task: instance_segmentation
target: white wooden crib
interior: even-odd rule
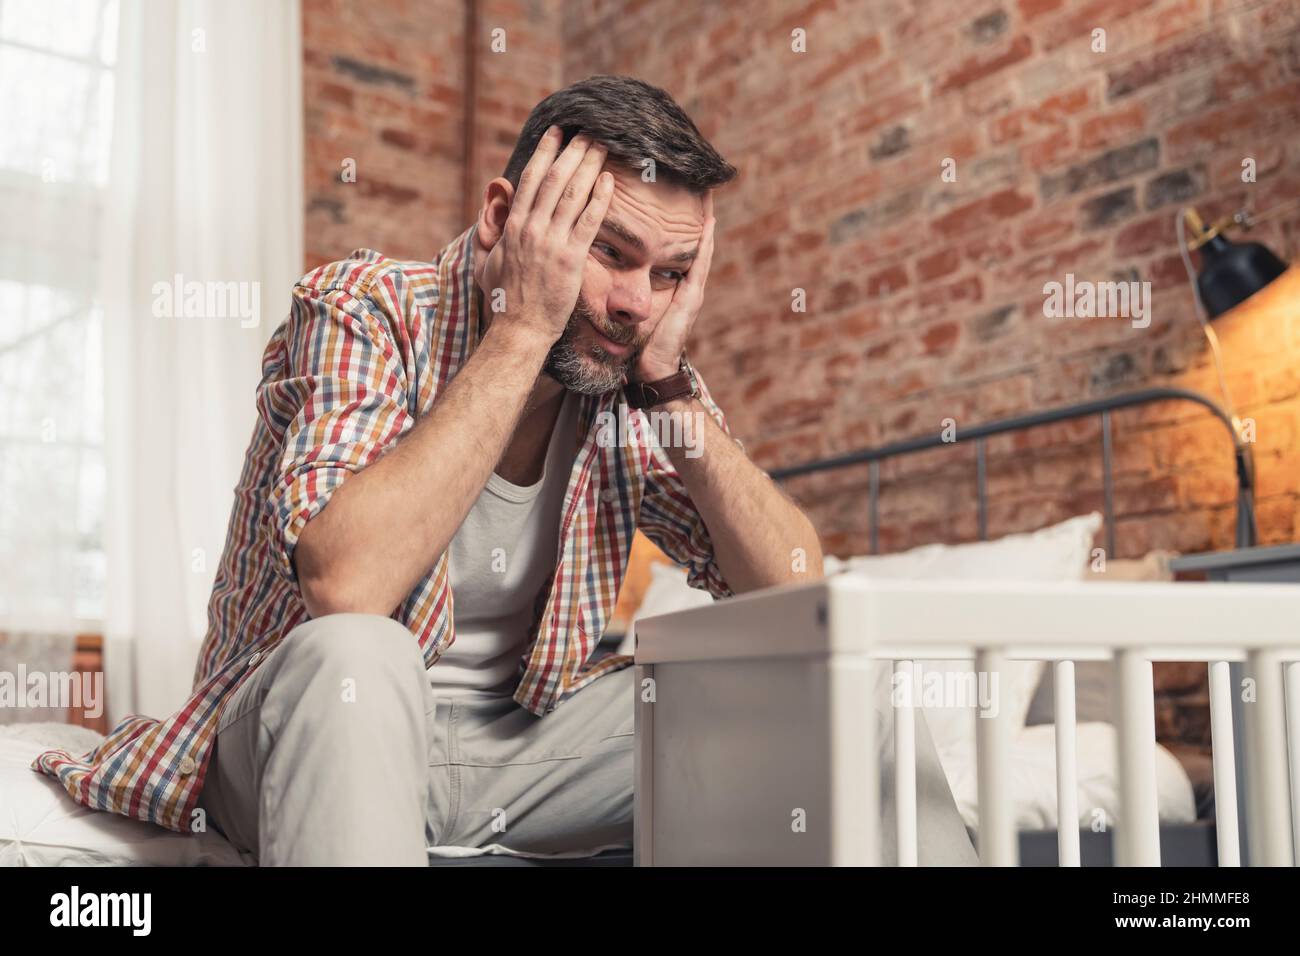
[[[1238,815],[1244,813],[1252,865],[1290,866],[1300,854],[1300,584],[1145,583],[1036,584],[1004,582],[871,580],[843,574],[806,585],[775,589],[637,622],[637,661],[635,857],[638,865],[875,865],[881,859],[877,825],[881,800],[872,693],[883,667],[908,676],[915,661],[972,659],[977,673],[996,675],[1009,660],[1047,660],[1054,666],[1058,847],[1061,865],[1080,865],[1078,817],[1075,756],[1074,661],[1110,660],[1114,668],[1120,809],[1114,827],[1117,864],[1159,866],[1161,853],[1156,791],[1153,660],[1204,661],[1209,669],[1218,859],[1221,865],[1240,865]],[[978,854],[984,865],[1017,865],[1017,838],[1008,791],[1009,719],[1001,707],[996,716],[977,719]],[[916,865],[917,839],[914,703],[904,701],[894,713],[894,799],[899,865]],[[1249,695],[1242,734],[1233,733],[1232,694]],[[1243,661],[1251,686],[1231,687],[1227,667]],[[1233,752],[1244,745],[1245,793],[1238,795]]]

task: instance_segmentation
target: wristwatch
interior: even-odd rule
[[[648,408],[681,398],[694,398],[700,394],[699,384],[693,367],[684,354],[681,358],[678,373],[650,383],[628,382],[625,392],[629,406],[638,409]]]

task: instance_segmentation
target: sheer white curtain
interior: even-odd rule
[[[104,485],[101,319],[96,283],[99,251],[98,230],[106,190],[116,52],[116,0],[0,0],[0,265],[0,671],[22,683],[22,667],[29,673],[66,673],[72,669],[74,634],[99,630],[102,620],[104,565],[102,522]],[[0,704],[0,723],[64,719],[62,707]]]
[[[0,0],[0,203],[0,670],[12,671],[17,642],[5,648],[5,635],[64,637],[99,626],[104,557],[100,542],[104,479],[99,307],[95,289],[100,208],[107,180],[117,9],[113,0],[59,0],[45,5],[35,0]],[[70,654],[41,658],[56,670],[68,670]]]
[[[103,217],[100,283],[103,305],[106,495],[104,537],[106,558],[105,633],[110,723],[130,712],[163,717],[185,701],[206,624],[206,605],[224,539],[234,488],[255,417],[253,401],[264,343],[287,310],[291,285],[302,272],[302,122],[300,16],[298,0],[176,0],[167,3],[126,0],[122,4],[108,198]]]

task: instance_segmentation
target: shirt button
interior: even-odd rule
[[[249,667],[255,666],[260,659],[261,659],[262,655],[260,651],[253,653],[249,659],[248,664]]]
[[[611,489],[605,489],[600,493],[601,500],[606,503],[612,503],[616,497],[616,492]]]
[[[186,756],[182,760],[179,766],[179,771],[182,776],[191,774],[195,771],[196,767],[194,760],[190,757]]]

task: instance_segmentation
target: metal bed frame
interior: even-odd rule
[[[1164,401],[1184,401],[1203,406],[1224,424],[1232,441],[1237,483],[1236,547],[1249,547],[1258,543],[1254,504],[1254,465],[1250,447],[1240,439],[1231,416],[1219,405],[1202,394],[1184,389],[1164,387],[1145,389],[958,429],[955,440],[946,440],[942,432],[844,454],[770,472],[772,479],[783,482],[795,477],[845,468],[865,463],[869,465],[868,500],[871,554],[879,552],[880,461],[973,440],[976,448],[976,473],[979,540],[987,540],[986,441],[988,437],[1096,415],[1100,417],[1106,550],[1108,556],[1115,553],[1112,413],[1117,410]]]

